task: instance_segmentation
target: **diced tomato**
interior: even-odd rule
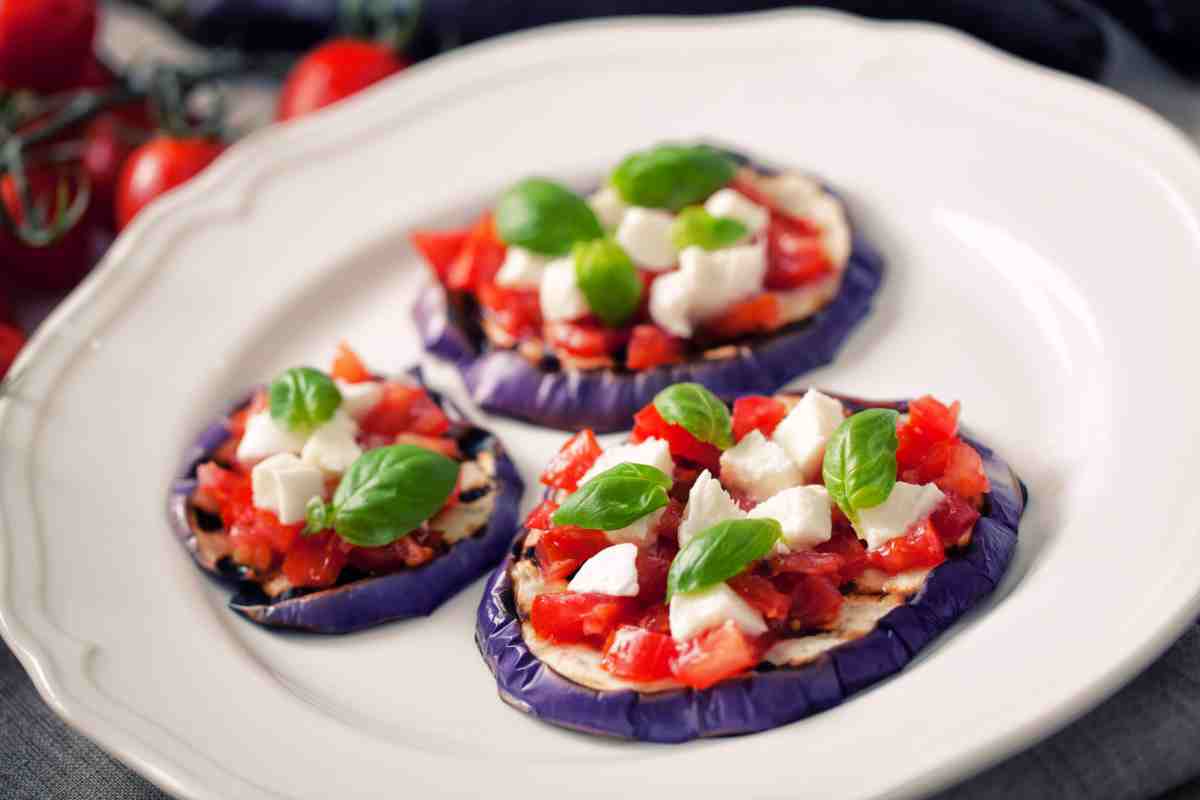
[[[744,634],[731,620],[720,626],[709,629],[678,647],[673,673],[677,680],[696,689],[706,689],[721,681],[739,674],[755,666],[761,660],[761,649],[756,642]]]
[[[496,232],[491,213],[484,215],[470,230],[465,241],[453,261],[446,270],[444,281],[449,289],[457,291],[472,291],[487,283],[491,283],[503,262],[506,249]]]
[[[954,439],[948,440],[928,441],[920,438],[920,434],[906,427],[901,427],[898,431],[897,469],[898,479],[910,483],[923,484],[935,481],[945,472],[954,443]]]
[[[919,432],[923,438],[932,441],[953,439],[956,435],[961,405],[958,400],[947,406],[928,394],[909,402],[907,426]]]
[[[832,578],[839,578],[846,561],[840,554],[810,550],[806,550],[773,557],[770,562],[773,571],[778,574],[787,573],[795,573],[826,576]]]
[[[684,343],[682,339],[672,336],[664,330],[653,324],[643,324],[633,327],[627,351],[626,366],[633,371],[649,370],[656,367],[681,362],[684,352]]]
[[[947,547],[955,545],[973,526],[980,516],[979,511],[965,499],[953,492],[947,492],[944,501],[934,511],[930,518],[932,523],[943,543]]]
[[[355,351],[349,347],[346,342],[340,342],[331,367],[331,377],[349,383],[360,383],[372,380],[371,374]]]
[[[799,629],[825,628],[833,624],[837,618],[844,600],[833,580],[827,577],[819,575],[799,574],[792,590],[789,620]]]
[[[936,566],[945,560],[944,546],[934,525],[929,520],[917,525],[902,537],[895,538],[868,552],[867,559],[870,566],[891,574],[895,574],[913,569]]]
[[[337,580],[339,574],[347,562],[347,553],[338,536],[331,532],[327,531],[307,537],[301,537],[287,553],[283,561],[282,571],[292,586],[318,588],[332,586]]]
[[[550,530],[553,526],[551,518],[554,512],[559,508],[559,504],[552,500],[546,499],[533,509],[526,519],[524,525],[527,529],[534,530]]]
[[[653,605],[645,611],[637,623],[639,627],[658,633],[670,634],[669,619],[669,610],[667,606],[661,603]]]
[[[735,400],[732,417],[733,435],[738,442],[752,430],[758,430],[765,436],[769,438],[788,412],[786,405],[781,401],[773,397],[757,395],[747,395]]]
[[[572,492],[578,488],[578,481],[594,464],[603,451],[591,429],[584,429],[567,440],[544,470],[540,479],[544,485]]]
[[[668,574],[674,553],[670,551],[662,551],[655,548],[640,548],[636,560],[636,566],[638,574],[638,599],[644,604],[660,604],[665,598]]]
[[[634,418],[635,425],[631,437],[632,442],[637,443],[649,438],[659,438],[668,442],[673,457],[687,459],[714,471],[718,470],[721,451],[714,445],[698,440],[683,426],[667,424],[652,402],[638,412]]]
[[[757,333],[763,333],[775,330],[782,324],[780,303],[776,295],[768,292],[760,294],[732,306],[720,316],[705,323],[704,327],[707,333],[714,337],[722,339],[730,339]]]
[[[633,598],[619,597],[594,593],[581,593],[569,592],[541,594],[534,598],[531,609],[531,622],[536,632],[545,639],[564,644],[586,642],[603,643],[617,626],[633,620],[637,613],[637,605]]]
[[[274,512],[246,506],[228,529],[234,560],[261,572],[270,568],[276,556],[288,553],[296,544],[304,524],[300,523],[287,525],[282,524]]]
[[[653,532],[656,538],[656,544],[661,547],[668,546],[674,550],[678,550],[678,530],[681,523],[684,509],[684,502],[672,497],[655,527]]]
[[[981,457],[971,446],[958,439],[950,452],[944,473],[936,482],[937,486],[945,492],[952,492],[967,498],[976,499],[991,488],[984,470]]]
[[[842,521],[839,525],[836,521],[833,534],[830,540],[821,544],[814,548],[816,552],[837,554],[842,560],[842,565],[839,572],[837,581],[838,585],[852,581],[859,577],[867,565],[865,548],[847,521]]]
[[[728,580],[728,585],[768,620],[782,620],[787,618],[791,605],[791,598],[776,588],[769,579],[758,575],[745,573]]]
[[[768,265],[765,284],[769,290],[788,290],[796,288],[829,274],[834,269],[825,249],[820,230],[808,221],[779,213],[773,213],[767,231],[768,244],[767,253]]]
[[[462,456],[457,442],[451,438],[411,433],[400,433],[395,436],[393,444],[410,444],[445,455],[450,458],[458,459]]]
[[[209,510],[219,513],[226,528],[230,528],[245,510],[252,507],[252,490],[250,476],[223,468],[214,462],[208,462],[197,466],[197,476],[198,484],[194,499],[197,504]]]
[[[897,429],[898,440],[897,459],[899,478],[912,483],[936,483],[943,491],[956,493],[969,501],[976,500],[990,488],[979,454],[957,436],[958,420],[960,405],[957,401],[948,406],[928,395],[910,402],[908,420]]]
[[[402,433],[413,433],[429,436],[442,436],[450,427],[449,419],[423,388],[395,383],[386,383],[380,400],[364,419],[361,426],[364,433],[392,437]]]
[[[415,568],[433,559],[437,551],[432,547],[417,541],[414,534],[400,538],[390,544],[379,547],[350,547],[347,558],[349,563],[359,569],[377,574],[384,574],[397,571],[403,568]]]
[[[552,528],[540,536],[535,547],[536,554],[543,573],[548,579],[564,579],[571,575],[582,563],[610,545],[611,543],[603,531],[565,526]]]
[[[629,330],[609,328],[596,321],[586,319],[581,321],[552,322],[545,325],[546,339],[552,347],[574,357],[583,358],[594,358],[612,355],[628,341]]]
[[[606,643],[601,664],[606,671],[618,677],[639,681],[654,681],[669,678],[672,674],[672,665],[676,655],[675,641],[668,635],[629,625],[621,625],[610,634]]]
[[[15,325],[0,321],[0,379],[5,376],[26,343],[25,333]]]
[[[414,231],[409,236],[410,242],[426,261],[440,280],[445,281],[451,267],[466,244],[471,233],[471,228],[442,231]]]
[[[491,282],[486,282],[479,286],[477,294],[480,303],[487,311],[490,319],[513,338],[520,339],[537,335],[542,328],[542,318],[539,297],[536,291],[503,287]]]

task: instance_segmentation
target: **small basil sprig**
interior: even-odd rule
[[[271,417],[284,428],[299,433],[307,433],[331,419],[342,401],[341,393],[332,379],[321,371],[307,367],[295,367],[287,370],[272,382],[269,388],[269,405]]]
[[[505,243],[548,255],[566,255],[574,243],[600,237],[603,230],[595,214],[585,201],[567,188],[543,178],[529,178],[514,185],[500,197],[495,209],[495,222],[498,234]]]
[[[767,518],[727,520],[706,529],[693,538],[676,556],[669,569],[666,596],[668,602],[674,594],[695,592],[724,581],[739,574],[751,563],[767,556],[783,533],[779,521]]]
[[[700,206],[691,206],[682,210],[677,216],[672,225],[671,232],[672,241],[676,249],[681,251],[690,246],[697,246],[710,251],[733,245],[744,237],[748,232],[746,226],[736,219],[725,217],[716,217]]]
[[[610,180],[624,201],[632,205],[677,210],[700,202],[730,182],[736,173],[736,163],[727,154],[708,146],[687,146],[666,144],[632,154],[624,159],[612,173]]]
[[[888,498],[896,481],[897,473],[897,412],[890,409],[868,409],[850,416],[833,432],[826,445],[822,471],[824,483],[831,497],[850,520],[858,520],[858,510],[880,505]]]
[[[655,408],[667,423],[681,426],[698,439],[724,449],[733,446],[732,423],[730,413],[724,402],[703,386],[696,383],[679,383],[668,387],[657,394],[653,401]]]
[[[605,531],[618,530],[667,505],[669,501],[667,493],[672,484],[672,478],[662,471],[652,466],[624,462],[590,479],[566,500],[553,515],[552,522],[559,526],[572,526]]]
[[[306,535],[332,528],[342,539],[352,544],[365,547],[385,546],[410,533],[443,507],[456,486],[460,468],[459,463],[441,454],[413,445],[394,445],[367,451],[354,462],[342,477],[331,503],[326,504],[319,498],[312,498],[306,510]]]
[[[642,294],[643,284],[631,259],[618,243],[608,237],[578,243],[574,246],[573,255],[577,284],[584,295],[590,309],[606,324],[612,327],[620,326],[630,318],[637,309]]]

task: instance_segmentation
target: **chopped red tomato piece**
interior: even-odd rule
[[[928,395],[910,402],[908,420],[897,429],[898,440],[897,459],[899,479],[914,483],[935,482],[943,491],[954,492],[969,500],[976,499],[990,488],[979,454],[957,436],[958,420],[960,405],[957,401],[948,406]]]
[[[192,498],[197,505],[221,516],[223,523],[228,530],[243,512],[252,507],[252,489],[250,479],[248,475],[223,468],[212,461],[197,466],[197,489]]]
[[[646,370],[665,365],[678,363],[682,360],[684,352],[684,341],[671,335],[654,324],[644,324],[633,327],[627,351],[626,365],[630,370],[637,371]]]
[[[721,451],[714,445],[698,440],[684,427],[667,423],[652,402],[634,416],[635,425],[630,440],[635,443],[651,438],[659,438],[667,441],[673,457],[690,460],[714,471],[718,470]]]
[[[637,598],[644,604],[660,604],[665,598],[668,574],[674,554],[673,550],[662,550],[653,548],[640,548],[636,560],[639,592]]]
[[[348,563],[359,569],[376,574],[384,574],[397,571],[404,568],[414,568],[432,560],[436,554],[435,548],[417,541],[414,535],[401,538],[390,544],[378,547],[351,547],[347,557]]]
[[[593,465],[602,452],[601,448],[593,432],[589,429],[584,429],[567,440],[547,466],[541,476],[541,482],[548,486],[572,492],[578,488],[578,481]]]
[[[514,339],[520,339],[539,334],[542,324],[542,318],[538,293],[532,290],[514,289],[487,282],[480,286],[477,293],[480,305],[487,310],[490,319]]]
[[[835,529],[830,540],[821,544],[814,548],[815,552],[837,554],[842,560],[842,565],[839,571],[837,581],[838,585],[855,580],[867,566],[865,548],[847,521],[846,522],[841,524],[835,523]]]
[[[944,545],[948,547],[957,544],[964,535],[969,532],[980,516],[979,511],[962,497],[953,492],[948,492],[944,500],[934,511],[930,519]]]
[[[347,553],[338,536],[331,532],[327,531],[307,537],[301,537],[288,552],[284,560],[282,569],[291,586],[318,588],[331,586],[336,583],[339,574],[347,562]]]
[[[386,383],[383,388],[382,397],[362,422],[363,433],[392,437],[402,433],[413,433],[429,436],[442,436],[450,427],[449,419],[423,388],[395,383]]]
[[[784,419],[788,412],[786,405],[781,401],[773,397],[757,395],[749,395],[735,399],[732,418],[733,435],[738,442],[752,430],[759,430],[765,437],[770,437],[779,423]]]
[[[945,492],[952,492],[967,498],[977,498],[989,490],[990,486],[979,453],[963,441],[958,440],[950,452],[943,475],[936,482],[937,486]]]
[[[533,509],[526,519],[524,525],[527,529],[548,531],[554,526],[551,519],[554,512],[559,508],[559,504],[551,500],[546,499]]]
[[[715,337],[723,339],[729,339],[752,334],[770,332],[782,325],[781,309],[778,297],[771,293],[763,293],[732,306],[720,316],[703,324],[706,332]]]
[[[601,664],[606,671],[618,677],[639,681],[654,681],[669,678],[672,674],[672,665],[676,655],[675,641],[668,635],[629,625],[621,625],[610,634],[606,643]]]
[[[610,545],[611,543],[603,531],[565,526],[550,529],[540,536],[535,547],[536,554],[543,573],[548,579],[564,579],[571,575],[582,563]]]
[[[0,322],[0,378],[4,377],[15,361],[26,341],[25,334],[16,325]]]
[[[791,604],[791,598],[776,588],[769,579],[758,575],[745,573],[728,580],[729,586],[768,620],[782,620],[788,617]]]
[[[449,289],[457,291],[472,291],[487,283],[492,282],[504,260],[506,248],[497,235],[491,214],[485,214],[471,229],[462,247],[446,271],[444,282]]]
[[[773,557],[770,561],[771,568],[776,574],[795,573],[826,576],[832,578],[840,578],[841,571],[846,563],[846,559],[835,553],[812,550],[806,550]]]
[[[660,603],[652,606],[644,612],[642,616],[638,621],[637,626],[657,633],[670,634],[669,619],[669,610],[667,606]]]
[[[761,659],[761,649],[756,642],[741,631],[734,622],[730,621],[720,626],[709,629],[678,647],[678,655],[674,663],[674,675],[680,682],[697,689],[706,689],[725,679],[735,676],[755,666]]]
[[[868,552],[867,559],[870,566],[891,574],[895,574],[909,570],[936,566],[945,560],[944,546],[934,525],[928,521],[918,524],[903,536],[890,540],[879,547]]]
[[[274,512],[246,506],[228,529],[234,560],[261,572],[268,570],[274,561],[275,555],[288,553],[296,544],[304,524],[300,523],[287,525],[282,524]]]
[[[636,617],[637,604],[632,598],[618,597],[593,593],[568,592],[541,594],[534,598],[531,609],[531,622],[536,632],[542,637],[558,643],[575,643],[587,641],[602,643],[617,626]]]
[[[468,229],[440,231],[414,231],[409,236],[410,242],[431,267],[439,280],[446,281],[450,269],[468,241],[472,231]]]
[[[766,288],[774,290],[791,290],[822,277],[831,272],[833,268],[825,249],[820,230],[808,221],[780,213],[773,213],[768,228],[768,266],[765,282]]]
[[[678,548],[678,530],[681,523],[684,509],[684,502],[672,497],[668,504],[653,531],[658,546],[669,546],[672,550],[670,557],[673,557]]]
[[[629,334],[628,330],[610,328],[591,320],[548,323],[545,327],[547,341],[554,348],[576,358],[597,358],[611,355],[622,347],[626,342]]]
[[[837,618],[844,600],[835,583],[827,577],[819,575],[799,574],[792,590],[789,619],[797,629],[825,628],[833,624]]]
[[[340,342],[332,364],[330,375],[335,379],[350,383],[360,383],[372,380],[372,376],[358,355],[344,342]]]
[[[395,436],[394,444],[408,444],[418,446],[431,451],[439,453],[453,459],[459,459],[461,455],[458,444],[454,439],[450,438],[412,433],[400,433]]]
[[[962,405],[957,401],[947,406],[928,394],[909,402],[907,426],[919,433],[920,437],[931,441],[952,439],[957,435],[958,419]]]

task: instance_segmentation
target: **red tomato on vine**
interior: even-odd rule
[[[71,288],[83,277],[94,263],[99,237],[104,234],[91,203],[76,224],[54,243],[43,247],[33,247],[18,239],[6,230],[0,228],[0,267],[17,282],[32,288],[51,291],[59,291]],[[66,210],[60,203],[59,190],[62,174],[59,169],[43,166],[30,169],[27,174],[33,206],[44,208],[49,218],[53,219]],[[13,221],[20,225],[25,218],[12,175],[4,175],[0,180],[0,197]]]
[[[148,204],[161,195],[187,181],[207,167],[224,149],[224,145],[217,140],[205,138],[179,138],[163,135],[154,138],[138,147],[125,161],[116,183],[116,208],[118,229],[122,229]]]
[[[92,45],[96,28],[97,12],[95,0],[0,0],[0,84],[11,89],[30,89],[44,94],[74,86],[92,55]]]
[[[353,39],[342,38],[332,40],[316,48],[294,65],[284,84],[277,107],[276,118],[281,121],[301,116],[341,100],[407,67],[409,62],[384,45]]]

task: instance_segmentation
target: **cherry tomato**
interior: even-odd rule
[[[95,0],[0,0],[0,84],[11,89],[28,89],[43,93],[48,93],[72,87],[92,53],[92,43],[96,27],[97,11]]]
[[[116,207],[118,228],[122,229],[148,204],[161,195],[189,180],[209,165],[224,150],[224,145],[218,141],[202,138],[177,138],[166,136],[158,136],[136,148],[128,157],[120,173],[116,188]]]
[[[0,379],[5,376],[23,347],[26,340],[22,331],[14,325],[6,323],[0,323]]]
[[[408,66],[409,62],[385,46],[365,41],[342,38],[324,43],[310,52],[293,66],[283,86],[276,112],[276,120],[283,121],[307,114],[341,100]]]
[[[73,287],[92,266],[97,247],[97,237],[101,232],[95,208],[89,204],[81,219],[57,241],[45,247],[32,247],[0,228],[0,266],[22,284],[32,288],[50,291],[61,291]],[[27,171],[32,202],[47,209],[50,218],[59,213],[58,190],[62,176],[58,170],[48,167],[40,167]],[[15,184],[10,174],[0,179],[0,196],[15,223],[21,223],[24,219]]]
[[[137,147],[150,137],[153,126],[142,107],[135,107],[128,111],[114,111],[99,115],[88,124],[84,132],[81,160],[88,177],[91,196],[90,201],[96,208],[97,219],[102,220],[107,227],[117,228],[116,203],[117,186],[124,163]]]

